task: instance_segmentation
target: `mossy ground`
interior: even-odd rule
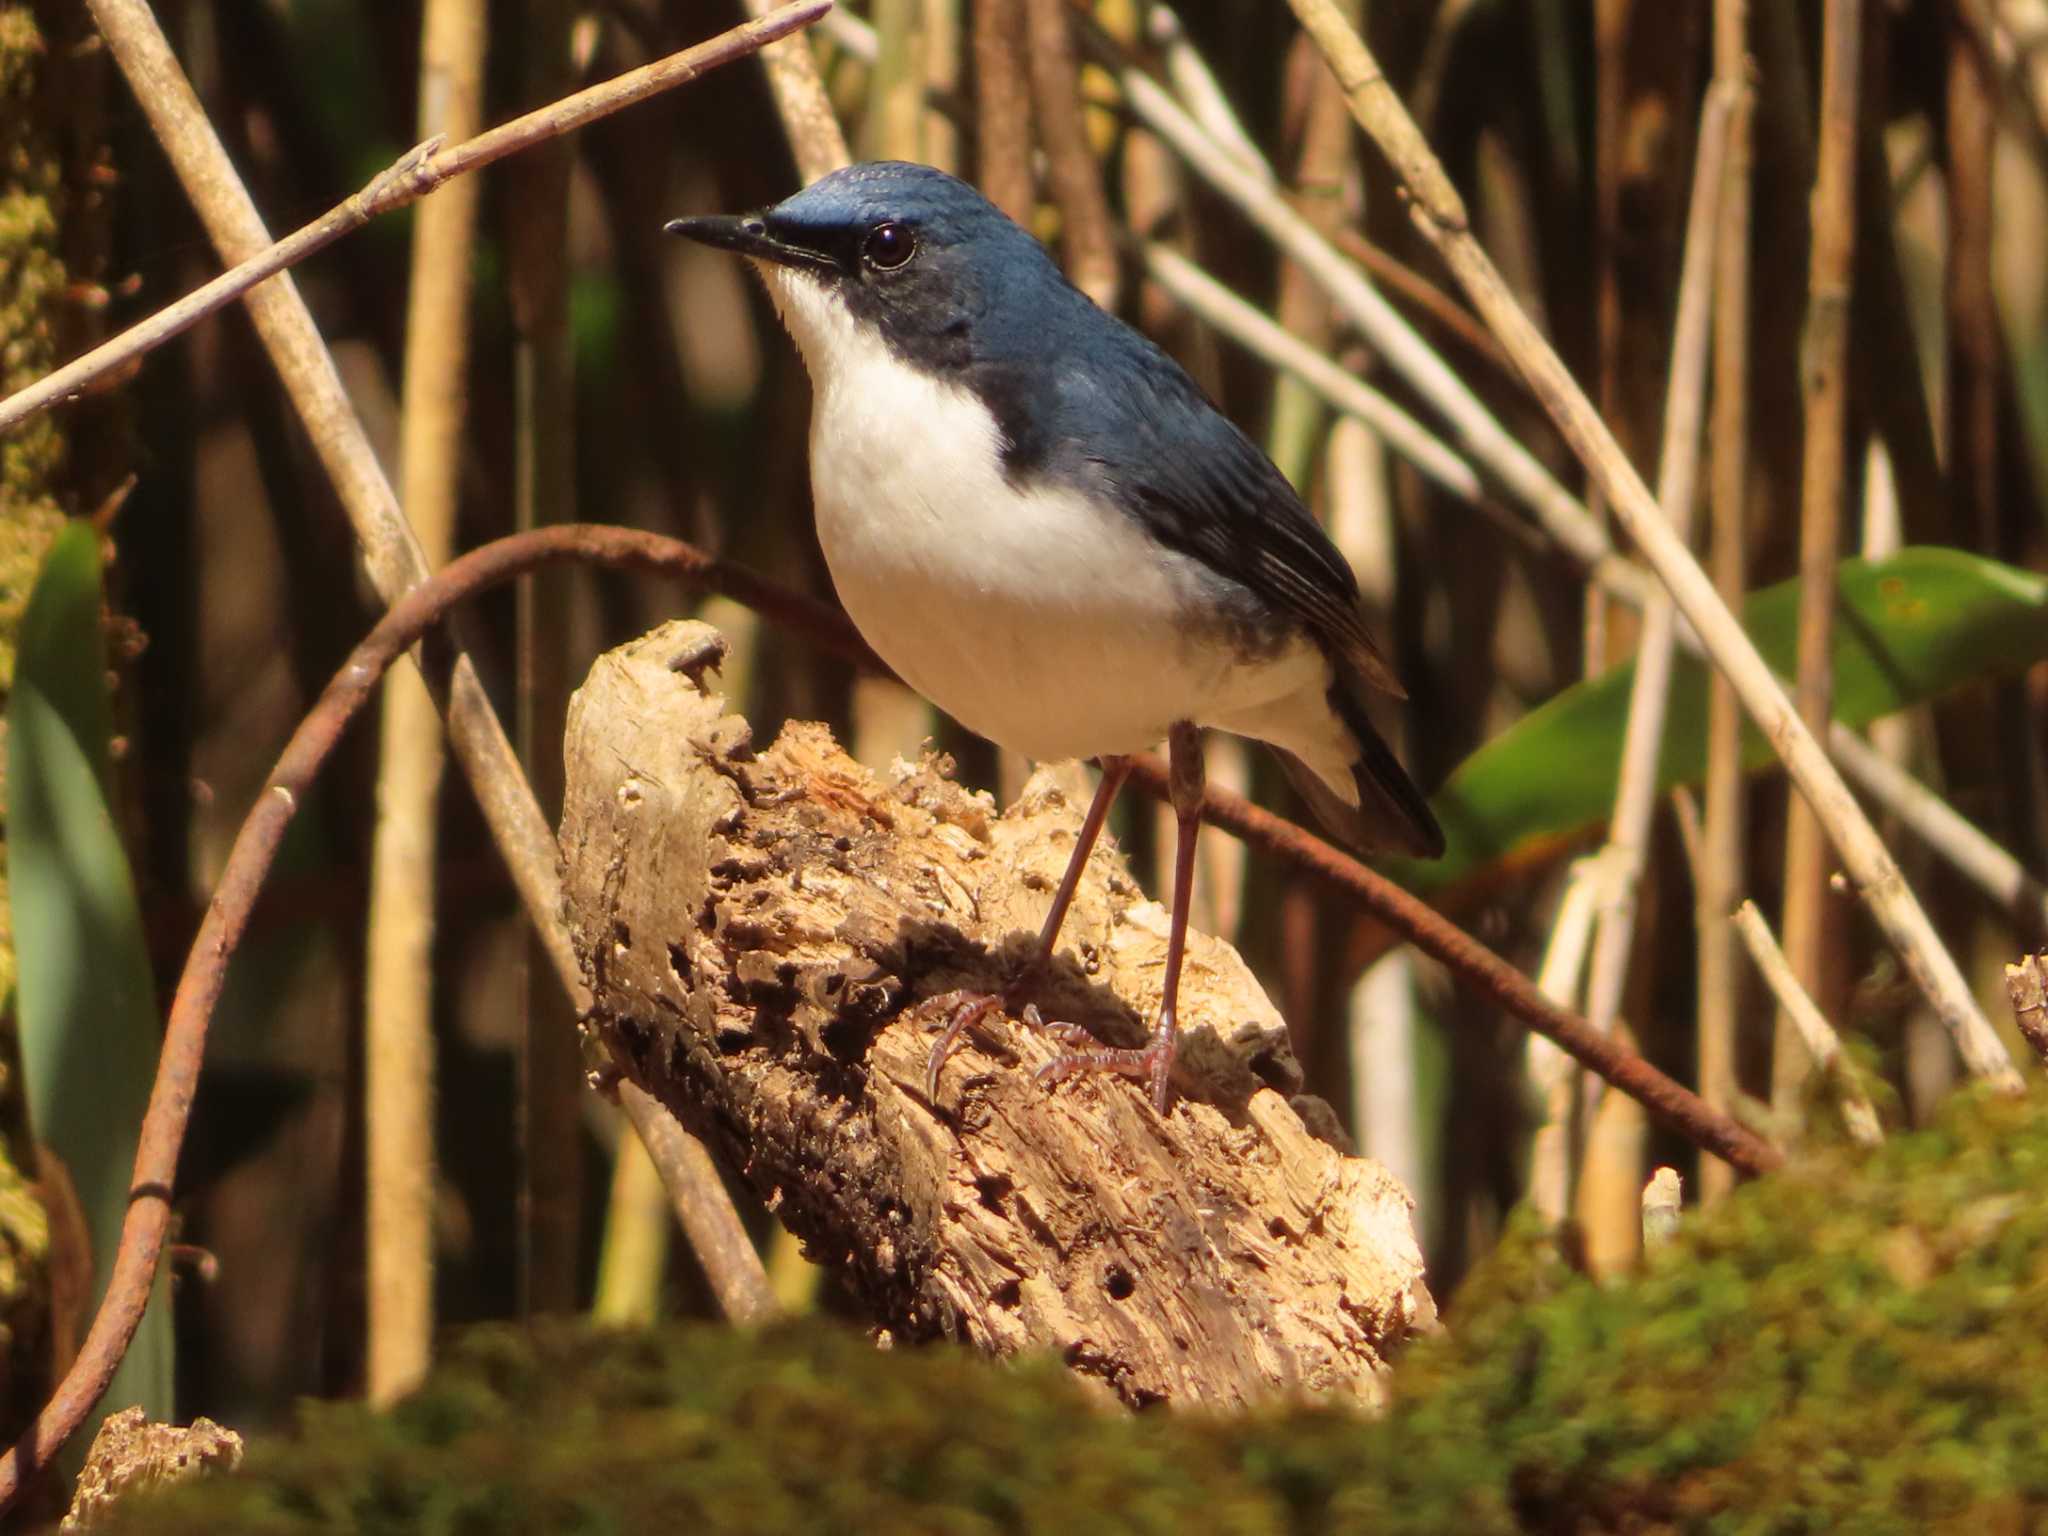
[[[2022,1102],[1961,1102],[1935,1130],[1901,1139],[1867,1162],[1841,1152],[1744,1189],[1710,1215],[1697,1217],[1635,1277],[1602,1286],[1571,1272],[1540,1237],[1520,1236],[1468,1288],[1445,1336],[1415,1349],[1398,1367],[1396,1408],[1379,1424],[1301,1408],[1235,1422],[1105,1412],[1050,1362],[997,1370],[950,1349],[882,1353],[816,1324],[743,1335],[706,1327],[611,1338],[566,1327],[470,1334],[420,1395],[383,1417],[354,1407],[311,1407],[296,1438],[256,1447],[242,1476],[135,1503],[119,1530],[156,1533],[445,1532],[1155,1532],[1970,1531],[1975,1536],[2048,1528],[2048,1109],[2039,1094]]]

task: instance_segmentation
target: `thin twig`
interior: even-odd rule
[[[1885,1138],[1869,1100],[1843,1063],[1840,1038],[1795,976],[1754,902],[1745,900],[1737,910],[1733,921],[1757,968],[1795,1028],[1811,1064],[1830,1079],[1836,1088],[1846,1131],[1859,1146],[1879,1146]]]
[[[1597,927],[1587,991],[1587,1017],[1597,1030],[1609,1029],[1619,1009],[1635,928],[1638,889],[1646,862],[1651,818],[1658,800],[1658,781],[1676,645],[1675,615],[1669,598],[1661,592],[1645,607],[1624,735],[1623,754],[1608,841],[1614,860]],[[1657,501],[1677,538],[1690,540],[1697,489],[1701,424],[1705,413],[1714,254],[1730,102],[1720,87],[1711,87],[1702,108],[1665,410]]]
[[[1661,1072],[1618,1038],[1594,1034],[1581,1016],[1551,1001],[1521,972],[1416,897],[1306,830],[1237,796],[1209,787],[1203,804],[1204,820],[1327,882],[1451,969],[1459,981],[1544,1035],[1689,1140],[1748,1172],[1766,1172],[1783,1161],[1777,1150]],[[1143,753],[1134,760],[1133,781],[1160,798],[1170,794],[1165,763]]]
[[[1089,139],[1066,0],[1023,0],[1027,61],[1039,138],[1045,149],[1049,184],[1060,212],[1068,273],[1074,284],[1106,309],[1116,310],[1120,285],[1115,237],[1099,164]]]
[[[1685,545],[1673,533],[1650,493],[1555,352],[1519,307],[1470,229],[1462,200],[1360,38],[1325,0],[1289,0],[1330,59],[1355,114],[1413,194],[1412,214],[1526,375],[1534,392],[1605,493],[1619,518],[1699,635],[1715,665],[1726,674],[1809,803],[1815,806],[1873,916],[1952,1035],[1970,1069],[2012,1092],[2021,1087],[2009,1055],[1973,999],[1968,985],[1853,796]]]
[[[2048,940],[2048,887],[2028,873],[2019,860],[1956,810],[1954,806],[1839,720],[1831,724],[1828,740],[1830,754],[1854,783],[1989,897],[2031,943]]]
[[[1807,312],[1801,346],[1803,450],[1795,703],[1805,728],[1818,737],[1831,717],[1833,694],[1832,643],[1847,463],[1849,334],[1856,239],[1856,174],[1864,0],[1826,0],[1823,23],[1820,115],[1812,214]],[[1830,932],[1829,849],[1816,809],[1795,799],[1789,809],[1785,845],[1783,923],[1786,957],[1807,992],[1823,995]],[[1781,1013],[1774,1048],[1772,1103],[1782,1113],[1793,1108],[1803,1073],[1791,1043],[1798,1022]]]
[[[1711,524],[1709,563],[1716,591],[1731,612],[1740,611],[1747,583],[1746,523],[1749,459],[1750,258],[1755,90],[1748,51],[1748,0],[1714,0],[1714,82],[1731,100],[1715,277],[1710,484]],[[1726,1110],[1735,1100],[1737,1035],[1745,980],[1729,917],[1743,890],[1746,860],[1746,792],[1742,761],[1742,705],[1724,675],[1710,668],[1702,826],[1694,880],[1698,983],[1698,1083],[1707,1102]],[[1733,1169],[1709,1159],[1698,1170],[1700,1200],[1710,1204],[1734,1186]]]
[[[372,1404],[387,1404],[417,1386],[430,1361],[433,1319],[435,1147],[434,1136],[433,956],[436,820],[446,750],[434,701],[417,675],[400,668],[383,690],[366,935],[363,1031],[364,1062],[366,1310],[365,1392]],[[402,504],[430,568],[452,557],[469,353],[470,282],[480,181],[464,177],[418,209],[413,228],[401,401],[399,458]],[[465,141],[481,129],[485,19],[481,0],[431,0],[422,13],[419,132],[427,142]]]
[[[693,1192],[707,1182],[716,1183],[721,1176],[702,1143],[683,1129],[666,1107],[631,1081],[618,1083],[619,1101],[662,1177],[676,1216],[728,1321],[738,1324],[765,1322],[782,1311],[758,1252],[743,1230],[736,1230],[721,1221],[705,1221],[702,1205]]]
[[[1333,235],[1338,249],[1360,265],[1376,283],[1412,305],[1475,354],[1520,384],[1512,361],[1489,332],[1458,301],[1412,267],[1350,228],[1339,228]]]
[[[268,244],[206,285],[0,402],[0,433],[58,401],[76,398],[90,383],[152,351],[269,278],[297,264],[384,213],[406,206],[452,179],[674,87],[683,85],[815,20],[829,8],[832,0],[801,0],[753,22],[530,113],[450,148],[433,137],[408,151],[358,193],[284,239]],[[114,36],[130,18],[120,16],[138,0],[90,0],[104,31],[112,24],[109,41],[121,58]],[[191,111],[201,113],[196,97],[190,99]],[[151,71],[150,78],[162,86],[162,77]]]
[[[1023,20],[1021,0],[974,0],[974,40],[977,146],[977,175],[982,192],[1003,212],[1028,228],[1037,199],[1031,163],[1032,144],[1027,73],[1023,63]]]
[[[109,1384],[148,1301],[166,1232],[179,1154],[201,1069],[207,1029],[225,984],[227,963],[235,952],[285,833],[350,721],[363,710],[386,671],[459,603],[552,561],[571,560],[681,576],[730,595],[767,599],[770,608],[825,643],[858,659],[869,655],[839,615],[789,596],[676,540],[622,528],[558,525],[496,541],[464,555],[402,596],[350,656],[295,731],[238,833],[190,951],[168,1018],[158,1072],[140,1134],[130,1201],[106,1294],[73,1364],[31,1427],[0,1460],[0,1511],[12,1503],[27,1479],[44,1466],[80,1424]],[[754,1304],[746,1295],[720,1295],[729,1316],[745,1315]]]
[[[801,180],[807,184],[851,162],[847,143],[824,86],[809,38],[804,35],[783,37],[762,50],[762,58]],[[746,0],[747,12],[760,22],[781,15],[777,0]],[[830,7],[829,0],[815,13],[822,16]]]

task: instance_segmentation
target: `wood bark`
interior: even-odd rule
[[[946,1064],[935,1105],[924,1095],[925,1061],[943,1012],[928,1001],[957,988],[1001,992],[1023,969],[1085,808],[1040,774],[1006,813],[947,779],[942,758],[902,766],[884,783],[845,756],[821,725],[792,724],[764,751],[714,689],[723,643],[707,625],[675,622],[600,659],[569,710],[563,836],[565,912],[593,999],[590,1024],[620,1073],[668,1104],[864,1302],[882,1333],[899,1340],[953,1337],[994,1355],[1049,1348],[1133,1406],[1164,1400],[1222,1408],[1287,1394],[1328,1394],[1377,1403],[1389,1353],[1435,1319],[1403,1189],[1377,1163],[1346,1155],[1309,1128],[1342,1140],[1326,1105],[1303,1097],[1283,1023],[1233,949],[1193,934],[1182,989],[1183,1049],[1172,1110],[1162,1121],[1137,1083],[1094,1073],[1045,1089],[1032,1076],[1060,1047],[999,1012]],[[1052,968],[1023,987],[1049,1018],[1076,1020],[1115,1044],[1138,1042],[1157,1007],[1168,922],[1107,845],[1092,858]]]

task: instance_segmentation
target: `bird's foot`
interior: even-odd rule
[[[986,993],[963,989],[937,995],[924,1005],[931,1013],[946,1015],[946,1021],[928,1056],[925,1086],[927,1100],[936,1107],[940,1074],[945,1062],[958,1047],[963,1034],[995,1010],[1013,1011],[1013,1006],[1008,993]]]
[[[1171,1074],[1177,1054],[1177,1031],[1172,1013],[1162,1013],[1151,1042],[1143,1048],[1118,1048],[1101,1046],[1086,1032],[1073,1024],[1044,1023],[1037,1019],[1035,1008],[1026,1008],[1026,1021],[1075,1047],[1042,1066],[1035,1075],[1040,1083],[1050,1085],[1080,1072],[1106,1071],[1150,1082],[1152,1103],[1163,1118],[1168,1110]]]

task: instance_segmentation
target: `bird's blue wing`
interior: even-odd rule
[[[1159,541],[1245,589],[1278,618],[1294,621],[1372,687],[1401,698],[1406,695],[1361,621],[1359,589],[1350,567],[1277,467],[1249,438],[1214,407],[1186,371],[1134,332],[1123,333],[1130,346],[1108,366],[1058,371],[1054,385],[1066,422],[1053,424],[1044,459],[1046,473],[1095,483],[1117,492]],[[1088,431],[1071,430],[1085,420]]]

